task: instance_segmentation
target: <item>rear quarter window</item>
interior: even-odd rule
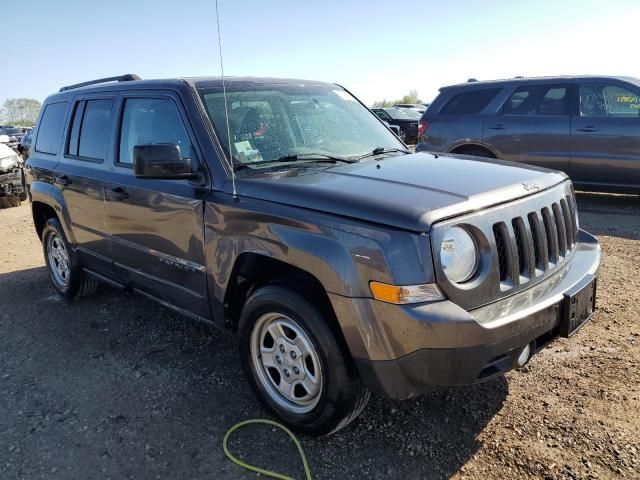
[[[50,154],[58,154],[62,141],[62,136],[65,125],[68,102],[60,102],[48,104],[45,108],[38,128],[35,150],[38,152]]]
[[[495,97],[501,90],[501,88],[492,88],[490,89],[483,89],[460,93],[452,97],[444,106],[440,111],[440,114],[465,115],[475,114],[481,112]]]

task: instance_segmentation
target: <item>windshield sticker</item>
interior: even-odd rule
[[[238,154],[238,159],[243,163],[250,163],[264,160],[263,159],[259,151],[259,150],[253,148],[249,141],[242,141],[238,142],[235,142],[235,148]]]
[[[344,100],[348,101],[352,101],[355,102],[355,100],[350,94],[343,90],[332,90],[334,93]]]

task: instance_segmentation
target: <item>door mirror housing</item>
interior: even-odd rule
[[[10,143],[10,137],[7,135],[0,135],[0,143]]]
[[[173,144],[149,144],[147,145],[135,145],[133,151],[133,162],[135,175],[140,178],[157,179],[195,179],[200,176],[192,170],[191,158],[182,158],[179,145]]]

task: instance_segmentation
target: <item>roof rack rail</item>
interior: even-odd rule
[[[141,80],[141,77],[135,74],[125,74],[120,76],[108,77],[84,82],[71,85],[60,88],[59,92],[67,91],[73,89],[96,84],[111,82],[117,82],[130,81]]]

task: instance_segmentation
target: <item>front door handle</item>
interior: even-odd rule
[[[506,129],[506,126],[503,124],[496,124],[488,127],[488,129],[497,130],[502,130]]]
[[[122,187],[117,187],[107,190],[106,195],[109,198],[117,201],[121,201],[126,199],[130,196],[129,195]]]
[[[57,176],[54,178],[54,182],[60,185],[67,186],[71,184],[73,182],[65,175],[59,175],[61,176]]]
[[[584,127],[576,129],[581,132],[594,132],[598,130],[598,128],[591,126],[586,126]]]

